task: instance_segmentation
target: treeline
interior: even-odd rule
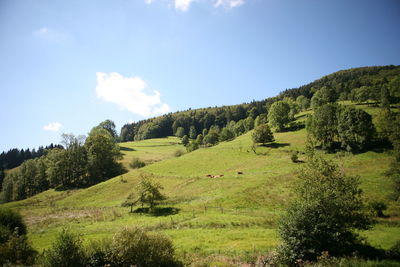
[[[120,174],[124,171],[122,165],[116,161],[122,157],[115,136],[112,135],[112,127],[106,127],[114,124],[110,120],[107,124],[102,123],[98,126],[92,129],[87,138],[80,136],[77,137],[71,134],[62,134],[62,141],[63,147],[51,149],[47,154],[39,158],[27,160],[21,164],[19,168],[8,172],[3,181],[0,196],[0,201],[5,202],[24,199],[51,188],[62,189],[89,186]]]
[[[26,160],[31,159],[38,158],[46,154],[50,150],[57,148],[62,148],[62,145],[54,145],[53,143],[45,147],[41,146],[36,150],[34,147],[31,151],[29,148],[25,150],[23,149],[13,148],[6,152],[5,151],[0,154],[0,191],[1,187],[5,174],[5,170],[12,169],[22,164]]]
[[[41,146],[36,150],[34,147],[31,151],[29,148],[25,150],[23,149],[13,148],[6,152],[4,150],[0,155],[0,169],[1,169],[5,170],[14,168],[20,165],[26,160],[40,157],[48,153],[46,152],[55,148],[62,148],[62,146],[60,145],[54,145],[53,143],[45,147]]]
[[[370,100],[377,102],[397,103],[400,97],[400,93],[396,91],[400,82],[400,66],[390,66],[366,67],[351,69],[337,72],[326,76],[309,84],[296,88],[285,90],[277,96],[258,101],[231,106],[213,107],[177,112],[146,120],[124,125],[121,129],[120,138],[121,142],[163,137],[176,135],[178,128],[183,128],[183,134],[189,136],[191,129],[195,130],[197,134],[203,133],[204,128],[209,131],[212,126],[221,129],[225,128],[232,120],[236,123],[250,117],[254,120],[261,115],[266,116],[274,102],[289,98],[298,103],[298,99],[301,95],[302,101],[311,101],[312,97],[316,103],[320,97],[325,98],[323,94],[327,92],[330,99],[334,102],[338,100],[350,100],[360,102],[364,102]]]

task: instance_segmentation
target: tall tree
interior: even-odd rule
[[[121,158],[121,154],[118,146],[115,140],[111,134],[106,130],[102,128],[94,128],[89,134],[84,145],[87,151],[88,157],[88,170],[91,181],[93,183],[105,180],[121,173],[121,165],[116,161]]]
[[[97,127],[100,127],[108,131],[113,138],[116,139],[118,138],[118,133],[117,135],[115,123],[111,120],[108,119],[100,123]]]
[[[195,126],[191,125],[193,126],[190,126],[189,133],[189,138],[191,139],[195,139],[197,136],[197,132]]]
[[[287,102],[283,101],[278,101],[274,103],[273,103],[270,108],[268,112],[268,119],[270,127],[276,130],[277,131],[282,131],[287,125],[291,120],[290,115],[290,106]]]
[[[375,129],[373,124],[371,115],[364,111],[350,106],[339,108],[338,115],[338,135],[341,142],[342,147],[349,151],[359,151],[365,149],[372,139],[375,132]]]
[[[363,208],[362,192],[359,186],[360,182],[357,178],[344,175],[335,163],[318,156],[311,152],[306,165],[299,173],[299,181],[295,189],[296,198],[290,205],[279,224],[279,233],[283,242],[280,250],[285,261],[290,264],[295,264],[297,260],[316,260],[324,250],[334,256],[350,255],[356,250],[360,240],[357,230],[367,230],[371,224],[369,216],[364,213]]]
[[[337,112],[338,108],[337,104],[326,104],[319,107],[315,110],[314,114],[309,116],[306,124],[307,130],[317,141],[321,142],[323,149],[329,149],[333,148],[334,142],[338,134],[337,131]]]

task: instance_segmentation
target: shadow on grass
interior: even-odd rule
[[[279,132],[281,133],[295,131],[300,130],[305,128],[305,124],[303,123],[296,123],[294,124],[289,126],[285,128],[280,130]]]
[[[348,150],[343,147],[342,147],[340,142],[336,142],[329,148],[325,148],[325,149],[320,145],[315,147],[315,149],[327,152],[329,154],[352,153],[350,154],[356,155],[365,153],[369,151],[372,151],[376,153],[384,153],[393,148],[392,144],[387,140],[375,140],[371,142],[363,149],[358,149],[354,148],[353,150]]]
[[[133,211],[133,213],[145,213],[154,216],[158,217],[159,216],[165,216],[174,215],[178,213],[179,213],[180,209],[179,208],[167,207],[158,207],[154,208],[151,212],[150,208],[146,207],[144,208],[138,208]]]
[[[120,149],[122,151],[136,151],[134,148],[130,148],[121,146]]]
[[[266,144],[263,144],[259,146],[271,148],[276,148],[285,147],[291,145],[288,143],[270,143]]]

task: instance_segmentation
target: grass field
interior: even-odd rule
[[[273,249],[280,242],[276,230],[279,217],[293,196],[292,187],[302,163],[293,163],[290,158],[291,150],[305,151],[306,129],[275,134],[276,142],[270,146],[258,147],[255,154],[251,149],[251,132],[241,136],[230,142],[223,142],[214,147],[202,148],[175,158],[174,153],[178,150],[186,151],[178,139],[173,137],[120,144],[124,156],[123,163],[127,168],[131,159],[137,157],[149,164],[145,168],[129,171],[129,172],[89,188],[66,191],[49,190],[26,200],[5,204],[19,210],[25,218],[29,228],[29,237],[35,248],[41,251],[49,247],[58,231],[63,227],[69,227],[82,235],[86,241],[108,237],[125,226],[140,226],[152,231],[160,231],[171,237],[179,254],[183,259],[187,255],[207,256],[215,254],[236,257],[246,257]],[[390,180],[383,174],[390,164],[390,156],[388,152],[369,152],[354,155],[349,153],[325,154],[333,159],[350,175],[359,175],[366,201],[381,200],[388,203],[387,218],[381,219],[373,229],[362,233],[373,245],[387,249],[400,239],[400,205],[389,200],[391,189]],[[147,214],[129,213],[129,208],[121,207],[121,204],[133,190],[143,176],[151,176],[163,185],[165,194],[168,198],[161,206],[163,214],[156,216]],[[210,178],[206,175],[224,175],[219,178]],[[304,155],[300,153],[300,160],[305,160]]]

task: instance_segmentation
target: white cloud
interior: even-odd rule
[[[216,4],[215,2],[215,7],[225,6],[226,7],[232,8],[240,6],[244,4],[244,0],[217,0]]]
[[[62,127],[63,125],[61,123],[57,122],[54,122],[50,123],[44,126],[43,129],[47,131],[59,131]]]
[[[97,79],[96,92],[98,97],[108,102],[116,104],[121,108],[136,114],[147,117],[166,113],[169,111],[169,107],[166,103],[161,103],[159,91],[153,91],[153,94],[145,92],[147,85],[140,77],[124,77],[118,73],[106,73],[100,72],[96,73]]]
[[[188,10],[190,5],[193,0],[175,0],[175,8],[181,11],[183,11],[183,12]]]

